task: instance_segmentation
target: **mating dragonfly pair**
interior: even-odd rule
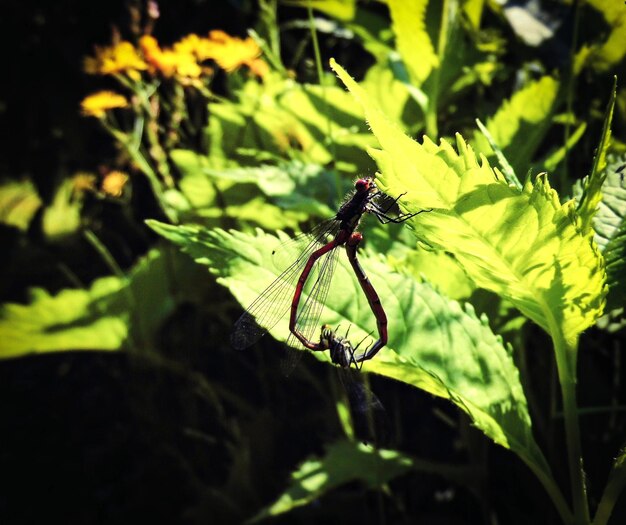
[[[333,218],[319,225],[311,232],[303,235],[309,243],[298,258],[261,293],[236,322],[231,337],[231,343],[237,349],[245,349],[253,344],[289,312],[289,326],[290,334],[287,344],[293,346],[301,345],[312,351],[330,350],[331,360],[344,368],[356,367],[375,356],[388,341],[387,318],[379,297],[357,258],[357,248],[363,239],[362,234],[356,231],[364,214],[372,214],[382,223],[401,223],[423,212],[400,214],[392,218],[388,213],[402,195],[392,200],[388,206],[382,207],[378,200],[383,195],[372,178],[361,178],[356,181],[352,194],[348,196]],[[345,246],[348,259],[368,302],[377,324],[378,339],[357,356],[356,351],[360,344],[355,346],[345,337],[338,336],[337,331],[324,324],[318,342],[313,339],[329,289],[340,246]],[[303,306],[299,309],[304,287],[313,282]],[[293,352],[298,356],[302,352]]]

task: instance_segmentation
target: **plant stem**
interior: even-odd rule
[[[614,507],[620,495],[626,486],[626,453],[622,451],[613,468],[597,509],[594,519],[593,525],[606,525],[610,517]]]
[[[557,329],[552,331],[557,367],[561,388],[570,478],[571,494],[574,513],[574,525],[590,525],[590,518],[584,478],[582,451],[578,418],[578,410],[576,398],[576,373],[577,351],[577,340],[569,343],[564,339],[560,331]]]
[[[448,37],[451,10],[457,7],[449,2],[451,0],[443,0],[442,7],[441,21],[437,47],[437,55],[439,59],[439,65],[432,72],[433,79],[431,88],[429,94],[428,106],[425,118],[426,133],[432,140],[436,140],[438,135],[437,113],[438,107],[438,100],[440,88],[440,80]]]
[[[574,523],[574,518],[570,509],[561,491],[555,481],[553,477],[533,461],[520,455],[521,458],[537,477],[550,497],[564,524],[570,524]]]

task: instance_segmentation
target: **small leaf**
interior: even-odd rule
[[[605,113],[602,133],[595,157],[590,176],[586,180],[584,186],[583,193],[578,206],[577,212],[581,218],[583,231],[590,235],[593,233],[592,222],[602,197],[602,187],[607,173],[606,166],[606,154],[610,144],[611,134],[611,125],[615,103],[616,95],[617,78],[614,77],[613,86],[608,104]]]
[[[551,124],[551,118],[558,101],[559,82],[548,75],[538,80],[531,82],[503,103],[494,116],[487,119],[486,127],[517,175],[525,174],[530,166],[536,151]],[[480,152],[488,156],[490,163],[495,155],[486,138],[482,134],[474,133],[474,146]]]
[[[119,293],[123,285],[117,277],[107,277],[96,280],[89,290],[64,290],[53,296],[42,289],[31,289],[31,303],[27,305],[6,303],[0,307],[0,359],[18,357],[31,353],[41,353],[66,350],[115,350],[120,349],[128,334],[128,328],[125,319],[102,310],[102,301],[113,294]]]
[[[106,277],[96,279],[88,289],[65,289],[53,296],[41,288],[31,289],[31,302],[27,305],[11,303],[0,304],[0,358],[14,358],[33,353],[40,353],[79,350],[111,351],[138,346],[151,347],[153,337],[165,317],[170,314],[180,298],[190,299],[196,297],[199,290],[196,267],[187,257],[170,254],[164,256],[159,250],[153,250],[138,262],[130,272],[128,278]],[[170,279],[164,276],[176,277],[176,292],[172,291]]]
[[[281,3],[290,6],[306,8],[310,5],[311,8],[322,12],[330,16],[346,22],[351,20],[355,17],[356,9],[356,0],[281,0]]]
[[[392,27],[396,36],[396,47],[402,58],[408,70],[413,86],[420,87],[434,68],[438,67],[439,61],[426,28],[426,12],[428,5],[428,0],[388,0],[388,4],[392,22]]]
[[[621,62],[626,54],[626,5],[618,0],[614,1],[598,0],[589,0],[588,4],[601,13],[610,27],[610,31],[609,35],[596,52],[596,59],[593,63],[595,68],[599,71],[605,71]]]
[[[296,508],[310,503],[332,489],[355,480],[361,481],[369,488],[378,488],[394,478],[416,467],[417,462],[408,456],[393,450],[377,449],[351,441],[339,441],[328,446],[325,455],[321,458],[312,457],[303,462],[292,474],[289,487],[276,501],[261,511],[247,523],[253,523],[269,517],[285,513]]]
[[[24,181],[6,181],[0,185],[0,223],[15,227],[21,230],[25,231],[28,227],[32,219],[42,203],[33,184],[29,179]]]
[[[42,221],[42,229],[47,238],[54,242],[61,239],[76,232],[79,228],[81,219],[80,215],[81,203],[74,195],[74,185],[71,179],[64,180],[57,190],[50,206],[45,208]]]

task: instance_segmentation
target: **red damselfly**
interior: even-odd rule
[[[374,214],[381,223],[401,223],[420,213],[406,213],[393,217],[387,214],[401,196],[394,198],[386,208],[377,202],[383,193],[377,188],[373,178],[361,178],[356,181],[353,192],[349,194],[333,218],[321,224],[306,236],[307,244],[299,257],[263,291],[236,322],[231,337],[231,343],[237,349],[244,349],[253,344],[290,311],[289,328],[291,333],[287,342],[289,346],[297,346],[295,339],[309,350],[324,350],[319,342],[312,341],[330,286],[339,246],[346,246],[349,261],[367,298],[376,319],[379,339],[365,352],[354,359],[358,362],[372,358],[387,342],[387,319],[379,298],[357,259],[356,250],[363,237],[356,231],[364,213]],[[298,309],[305,285],[312,282],[303,307]]]

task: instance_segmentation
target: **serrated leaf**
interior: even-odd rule
[[[610,31],[609,35],[596,52],[594,63],[595,68],[600,71],[605,71],[621,62],[626,55],[626,5],[618,0],[617,1],[595,0],[589,0],[588,4],[601,13],[610,27]]]
[[[536,151],[551,124],[552,114],[558,101],[559,82],[550,76],[545,76],[540,79],[529,84],[515,93],[509,100],[505,100],[494,116],[487,118],[486,126],[489,132],[518,177],[526,172],[530,166]],[[477,151],[486,155],[490,163],[494,162],[495,154],[485,137],[477,131],[474,135],[473,143]]]
[[[392,22],[392,27],[396,37],[396,47],[406,66],[413,84],[418,87],[427,79],[434,67],[438,67],[439,61],[426,27],[426,12],[428,5],[428,0],[388,0],[388,4]]]
[[[564,340],[574,348],[578,335],[601,315],[606,293],[604,263],[596,248],[579,230],[572,203],[560,204],[545,175],[538,176],[534,184],[529,180],[521,192],[502,181],[483,157],[481,164],[461,137],[457,135],[458,153],[444,140],[438,146],[426,138],[422,144],[415,142],[389,123],[382,113],[369,102],[366,95],[341,67],[335,64],[334,68],[342,80],[364,107],[367,119],[382,148],[370,152],[377,162],[382,173],[380,180],[382,188],[392,194],[407,192],[400,203],[413,213],[421,209],[436,208],[435,212],[422,214],[412,224],[419,236],[435,247],[452,253],[475,283],[508,299],[523,313],[542,327],[557,341]]]
[[[606,246],[604,253],[607,271],[607,283],[609,287],[609,292],[607,300],[607,309],[623,308],[626,303],[626,222],[622,222],[620,226]]]
[[[5,303],[0,308],[0,358],[11,358],[33,353],[41,353],[64,350],[118,350],[127,337],[128,331],[127,323],[120,316],[108,314],[102,307],[102,300],[121,291],[123,285],[118,278],[109,277],[96,280],[89,290],[64,290],[53,296],[42,289],[31,289],[31,302],[27,305]]]
[[[275,502],[262,510],[247,523],[253,523],[269,517],[285,513],[293,509],[310,503],[332,489],[355,480],[361,481],[369,488],[378,488],[394,478],[412,469],[419,468],[423,462],[415,461],[410,457],[394,450],[377,449],[350,441],[339,441],[328,446],[324,456],[320,458],[312,457],[303,462],[291,475],[289,487]]]
[[[6,181],[0,185],[0,223],[15,227],[21,230],[25,231],[28,227],[32,219],[42,203],[33,184],[29,179],[24,181]]]
[[[42,289],[36,288],[30,291],[31,299],[29,304],[6,303],[0,306],[0,359],[20,357],[26,354],[79,350],[112,351],[139,345],[150,346],[152,338],[165,317],[170,314],[180,298],[192,299],[199,288],[194,278],[197,268],[186,257],[169,254],[166,258],[157,250],[153,250],[136,264],[126,280],[116,277],[105,277],[95,280],[88,289],[67,289],[53,295]],[[165,276],[176,277],[176,296],[172,292],[170,280]]]
[[[485,319],[478,319],[470,305],[465,307],[441,295],[430,286],[395,272],[378,258],[360,255],[361,263],[381,298],[389,320],[389,339],[387,347],[365,365],[366,369],[413,385],[439,396],[450,399],[470,415],[474,423],[498,444],[512,449],[528,462],[549,475],[549,469],[532,436],[531,423],[524,394],[511,355],[490,329]],[[300,255],[289,245],[280,244],[284,237],[277,238],[260,232],[254,237],[240,232],[208,231],[198,226],[173,226],[152,221],[148,224],[160,234],[178,245],[198,262],[207,266],[221,284],[227,286],[243,307],[248,305],[282,272],[272,255],[274,250],[289,250],[287,261]],[[346,258],[340,255],[332,286],[320,324],[351,326],[350,335],[356,342],[376,327],[372,313]],[[269,331],[275,338],[284,341],[289,334],[287,317]]]
[[[257,82],[246,82],[238,103],[225,102],[210,104],[211,117],[208,130],[211,142],[210,158],[216,157],[221,162],[213,164],[213,168],[235,167],[235,161],[241,158],[241,151],[258,149],[277,158],[290,158],[313,164],[326,165],[334,161],[348,171],[368,170],[371,161],[363,152],[364,147],[371,144],[372,139],[358,115],[359,109],[345,91],[338,87],[302,85],[288,80],[260,86]]]
[[[616,95],[617,78],[614,77],[613,86],[605,114],[600,142],[595,155],[591,173],[585,182],[582,196],[579,203],[577,211],[581,219],[583,231],[589,235],[593,234],[592,223],[599,204],[602,198],[602,187],[607,173],[606,166],[606,154],[610,144],[611,134],[611,125],[615,103]]]

